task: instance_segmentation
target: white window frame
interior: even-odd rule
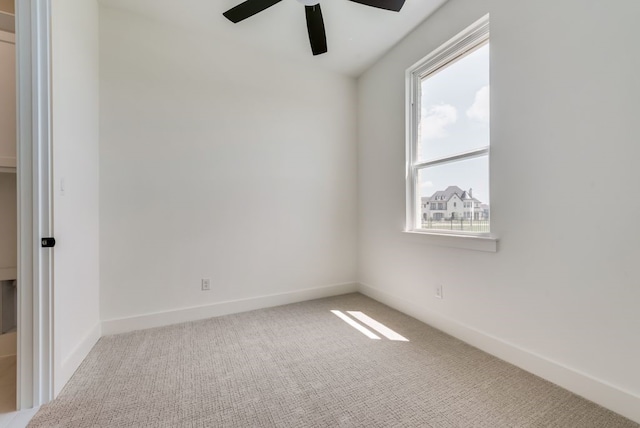
[[[406,152],[407,156],[406,169],[406,221],[405,232],[429,236],[432,243],[441,245],[493,252],[497,251],[497,238],[491,233],[483,233],[467,231],[451,231],[424,229],[417,227],[418,221],[421,217],[421,205],[416,194],[419,171],[425,167],[444,164],[450,162],[471,159],[481,156],[488,156],[490,161],[490,145],[484,147],[434,160],[418,162],[417,150],[418,144],[418,126],[421,113],[421,85],[424,78],[447,66],[489,42],[489,15],[486,15],[407,70],[406,75],[407,123],[407,131]]]

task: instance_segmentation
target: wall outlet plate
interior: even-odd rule
[[[439,299],[443,299],[443,286],[441,285],[436,285],[435,296]]]
[[[202,291],[209,291],[211,288],[211,280],[209,279],[202,279],[201,282],[201,287]]]

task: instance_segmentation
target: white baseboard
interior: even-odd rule
[[[11,333],[0,334],[0,357],[16,355],[17,345],[17,332],[9,332]]]
[[[368,285],[359,284],[358,291],[367,296],[417,319],[467,343],[583,397],[630,419],[640,424],[640,396],[587,374],[563,365],[513,344],[438,314],[430,312],[410,301],[397,297]]]
[[[102,322],[102,335],[114,334],[169,325],[184,322],[194,321],[208,318],[270,307],[350,293],[358,291],[358,285],[354,283],[341,284],[301,290],[285,293],[262,296],[237,300],[220,302],[208,305],[180,309],[125,318],[106,320]]]
[[[59,367],[59,369],[54,371],[55,375],[54,384],[54,398],[56,397],[89,353],[93,347],[102,336],[101,324],[97,323],[84,338],[62,362]]]

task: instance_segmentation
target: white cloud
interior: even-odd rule
[[[431,196],[434,192],[433,188],[435,184],[431,181],[420,181],[419,183],[419,187],[418,191],[420,196],[422,197]]]
[[[472,106],[468,109],[466,113],[469,118],[477,120],[485,123],[489,123],[490,115],[490,92],[488,84],[479,89],[476,93],[474,102]]]
[[[447,136],[446,126],[447,127],[454,124],[457,122],[457,110],[454,106],[447,104],[443,104],[439,105],[433,105],[427,110],[423,112],[421,127],[423,137],[428,138],[442,138]]]
[[[420,187],[425,189],[432,188],[434,185],[432,181],[425,181],[420,183]]]

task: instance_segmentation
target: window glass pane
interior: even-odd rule
[[[489,145],[489,44],[486,44],[443,69],[422,79],[421,86],[421,103],[418,133],[417,161],[421,162],[449,156]]]
[[[488,155],[423,168],[418,171],[418,208],[419,218],[416,226],[421,229],[428,229],[479,232],[490,232],[489,223],[490,212],[489,201],[489,160]]]

